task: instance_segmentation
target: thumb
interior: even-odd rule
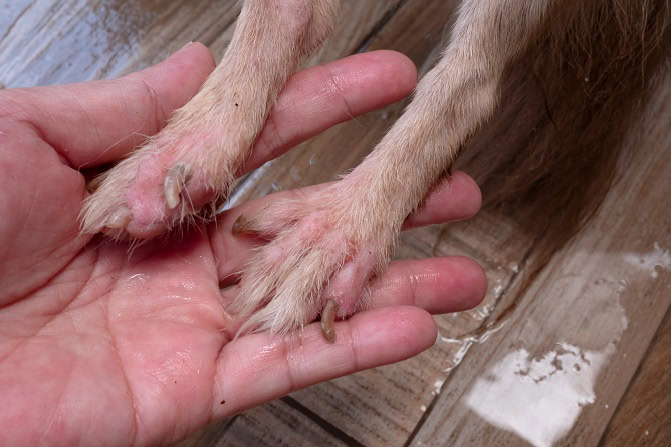
[[[156,134],[163,126],[173,110],[182,106],[195,94],[215,66],[214,59],[208,49],[200,43],[191,43],[157,65],[115,80],[87,82],[68,85],[5,90],[0,92],[0,115],[7,113],[15,120],[21,120],[37,129],[44,140],[52,146],[73,168],[90,167],[118,160],[144,141],[145,136]]]

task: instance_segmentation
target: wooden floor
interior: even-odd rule
[[[469,312],[436,317],[442,335],[433,348],[411,360],[318,385],[212,426],[186,440],[183,445],[259,446],[338,445],[394,446],[461,445],[666,445],[671,437],[671,316],[671,199],[671,130],[671,87],[664,87],[649,112],[643,142],[636,147],[631,174],[617,184],[593,220],[550,264],[527,292],[519,296],[521,277],[534,265],[535,239],[513,218],[485,210],[469,222],[416,230],[404,235],[399,257],[411,258],[463,254],[476,258],[486,268],[491,289],[483,305]],[[190,41],[205,42],[219,58],[231,36],[239,6],[232,0],[9,0],[0,3],[0,83],[8,88],[114,77],[154,64]],[[402,51],[423,69],[430,64],[454,2],[442,0],[345,0],[337,33],[319,59],[324,62],[357,52],[384,48]],[[248,179],[239,201],[271,192],[329,180],[357,164],[399,115],[402,105],[395,105],[331,130],[275,161],[263,172]],[[514,299],[519,303],[512,315],[497,319]]]

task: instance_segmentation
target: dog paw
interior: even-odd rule
[[[88,185],[92,193],[84,202],[81,215],[83,233],[96,233],[101,231],[113,237],[124,238],[148,239],[168,231],[176,226],[208,215],[200,212],[204,207],[213,217],[216,205],[228,192],[236,165],[234,157],[226,155],[233,153],[243,153],[244,149],[226,147],[226,138],[214,139],[214,134],[203,131],[177,132],[169,128],[165,130],[129,157]]]
[[[354,224],[356,213],[335,184],[308,200],[283,200],[266,208],[251,218],[241,214],[232,230],[239,235],[253,235],[269,242],[259,248],[242,274],[239,292],[232,304],[232,311],[248,318],[238,333],[262,331],[283,334],[310,323],[320,316],[324,338],[331,342],[336,341],[332,322],[337,318],[345,318],[366,307],[368,300],[368,285],[371,279],[385,267],[390,253],[394,230],[371,232]]]

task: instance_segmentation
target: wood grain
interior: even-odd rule
[[[671,312],[667,312],[666,316],[653,341],[642,364],[636,374],[615,414],[609,424],[600,443],[602,447],[629,446],[666,446],[671,438],[671,426],[669,422],[671,411],[671,371],[669,367],[671,363]]]
[[[187,440],[179,443],[179,447],[205,447],[252,446],[267,445],[292,447],[296,446],[335,447],[350,445],[349,439],[346,435],[339,437],[340,433],[334,433],[307,419],[304,413],[296,409],[283,400],[279,400],[248,411],[243,415],[221,423],[212,424]]]
[[[44,85],[117,77],[122,74],[140,69],[164,59],[190,41],[200,41],[208,45],[231,34],[234,21],[240,10],[235,1],[198,0],[183,2],[160,0],[127,1],[121,0],[19,0],[8,3],[3,21],[7,22],[0,32],[0,82],[8,87]]]

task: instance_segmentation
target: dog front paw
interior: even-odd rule
[[[340,184],[336,183],[308,200],[282,200],[250,218],[244,215],[239,216],[232,231],[241,235],[253,234],[270,242],[260,247],[243,273],[239,292],[232,304],[232,311],[249,318],[239,332],[266,331],[283,334],[310,323],[321,315],[323,337],[330,342],[335,342],[334,319],[347,317],[367,306],[369,281],[386,266],[395,234],[391,221],[377,224],[389,227],[388,231],[372,232],[355,225],[353,216],[363,210],[353,210],[344,195]],[[371,220],[380,218],[371,214]]]

